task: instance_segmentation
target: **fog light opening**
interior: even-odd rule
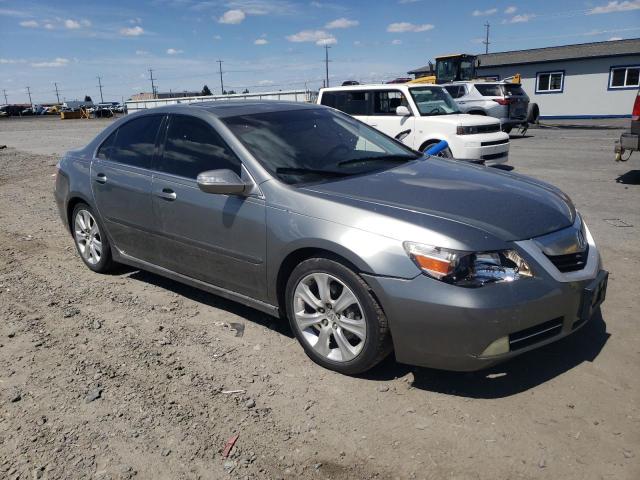
[[[506,336],[498,339],[492,342],[482,353],[479,357],[490,357],[507,353],[510,351],[509,338],[510,337]]]

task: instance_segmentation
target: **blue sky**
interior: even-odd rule
[[[330,45],[330,80],[333,85],[348,79],[379,82],[405,75],[407,70],[424,65],[436,55],[456,52],[481,53],[485,21],[491,24],[490,52],[635,37],[640,36],[640,0],[539,1],[363,0],[340,1],[248,0],[194,0],[84,1],[0,0],[0,103],[5,89],[10,102],[28,102],[25,87],[30,86],[34,102],[55,101],[54,81],[65,99],[82,98],[86,93],[99,100],[97,75],[101,76],[105,101],[120,101],[139,91],[150,91],[149,68],[153,68],[159,91],[200,90],[205,83],[217,94],[220,91],[217,59],[223,59],[225,89],[263,91],[321,86],[324,75],[324,44]]]

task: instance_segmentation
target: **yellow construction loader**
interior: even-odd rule
[[[423,76],[407,82],[413,84],[442,84],[457,81],[467,81],[476,79],[476,69],[479,65],[477,56],[468,54],[450,54],[436,57],[435,75]],[[512,83],[521,83],[520,73],[503,80],[504,81],[508,80]]]

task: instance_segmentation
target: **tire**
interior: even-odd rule
[[[527,123],[532,124],[537,124],[539,123],[539,119],[540,113],[539,106],[535,103],[530,103],[528,106],[527,119]]]
[[[110,244],[104,228],[91,208],[86,203],[78,203],[73,210],[71,220],[72,233],[77,251],[85,265],[94,272],[103,273],[107,272],[113,267],[113,263]]]
[[[325,368],[349,375],[362,373],[372,368],[387,356],[392,350],[387,318],[365,282],[352,270],[339,262],[326,258],[311,258],[299,264],[292,272],[287,282],[285,295],[286,311],[292,330],[308,356],[316,363]],[[319,289],[322,284],[324,293]]]

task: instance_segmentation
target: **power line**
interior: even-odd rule
[[[98,87],[99,86],[100,93],[101,103],[104,103],[103,96],[102,86],[101,82],[101,78],[102,77],[98,76],[97,77],[99,83]]]
[[[31,95],[30,88],[28,85],[26,88],[29,98],[29,102],[32,107],[33,105]]]
[[[57,97],[57,101],[58,105],[60,103],[59,92],[58,87],[56,82],[54,82],[56,97]]]
[[[156,88],[154,82],[153,73],[153,69],[149,68],[150,78],[152,89],[152,95],[155,100],[156,97]]]
[[[488,54],[489,48],[489,43],[490,45],[489,38],[490,25],[488,21],[484,24],[486,30],[485,39],[482,43],[485,45],[485,54]]]
[[[225,95],[224,94],[223,76],[222,74],[222,65],[223,61],[221,60],[217,60],[217,62],[219,65],[220,82],[221,88],[221,94]]]
[[[325,50],[325,65],[326,83],[326,87],[329,87],[329,71],[328,67],[329,61],[328,52],[329,48],[330,48],[328,44],[324,44]]]

